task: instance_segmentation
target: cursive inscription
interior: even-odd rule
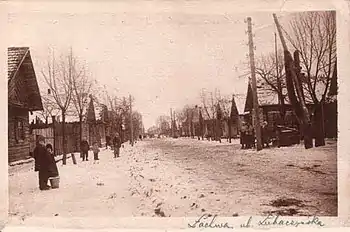
[[[233,226],[229,226],[228,222],[221,223],[217,223],[216,221],[217,215],[212,216],[208,214],[204,214],[193,223],[188,223],[188,227],[191,228],[220,228],[233,229]]]
[[[258,225],[261,226],[269,226],[273,225],[282,226],[293,226],[297,227],[300,225],[310,225],[310,226],[314,225],[322,227],[324,226],[324,223],[316,216],[314,216],[310,219],[304,221],[298,220],[290,220],[280,219],[280,216],[278,216],[268,215],[267,217],[262,220],[258,221]]]

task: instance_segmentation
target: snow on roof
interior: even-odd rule
[[[277,92],[273,90],[269,84],[265,81],[261,79],[257,78],[257,89],[258,101],[260,106],[271,105],[275,105],[279,104],[278,100],[278,96]],[[304,87],[303,90],[305,98],[305,100],[307,104],[311,104],[313,103],[312,98],[310,93],[307,89],[306,83],[303,83]],[[321,84],[317,84],[319,85],[316,85],[316,96],[318,100],[320,100],[324,91],[325,87],[325,86]],[[284,87],[282,90],[282,92],[285,97],[285,102],[286,104],[290,104],[290,102],[288,96],[287,89]],[[250,89],[249,91],[248,89],[247,96],[249,93]]]
[[[25,55],[26,55],[29,50],[29,48],[27,47],[9,47],[8,50],[8,79],[10,80],[13,76],[13,75],[19,67],[21,64],[21,60],[22,62]]]
[[[89,104],[89,105],[86,112],[84,121],[85,120],[87,121],[91,120],[90,121],[98,120],[102,120],[101,116],[103,109],[103,105],[100,104],[93,100],[91,105],[91,98]]]
[[[238,95],[234,98],[235,101],[238,113],[240,114],[244,113],[244,109],[245,105],[246,96],[242,96]]]

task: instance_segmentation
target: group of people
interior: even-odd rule
[[[34,150],[34,154],[35,166],[34,170],[39,173],[38,177],[39,181],[39,190],[48,190],[52,188],[50,185],[48,185],[49,178],[55,178],[59,177],[59,174],[53,150],[53,146],[50,144],[45,144],[45,137],[40,135],[37,139],[37,144]],[[120,157],[120,150],[122,143],[121,136],[120,138],[119,133],[116,133],[114,137],[112,143],[113,141],[114,158]],[[88,161],[88,155],[90,148],[88,141],[82,140],[80,145],[81,151],[80,155],[83,161]],[[94,161],[99,160],[99,151],[100,153],[99,145],[96,141],[91,148],[93,152],[94,156]]]
[[[243,149],[247,149],[255,147],[255,132],[253,127],[250,123],[243,121],[240,131],[240,138],[241,148]],[[263,147],[269,147],[270,141],[270,134],[268,126],[268,122],[264,121],[261,126],[261,133],[262,143]]]
[[[119,133],[116,133],[114,137],[112,142],[113,146],[114,154],[114,158],[116,158],[120,156],[120,150],[122,142],[121,138],[119,135]],[[84,140],[83,140],[80,145],[81,155],[82,161],[88,161],[88,153],[90,149],[90,147],[88,141]],[[99,151],[100,153],[99,145],[96,141],[95,143],[93,143],[92,149],[94,156],[94,161],[99,160]]]
[[[88,161],[88,152],[90,149],[89,143],[85,140],[82,140],[80,145],[80,149],[81,151],[80,156],[82,159],[82,161]],[[94,142],[92,148],[93,153],[94,155],[94,159],[95,161],[99,160],[99,158],[98,156],[100,151],[99,146],[100,145],[96,142]]]
[[[60,176],[59,175],[58,170],[56,163],[56,161],[54,157],[53,148],[51,144],[46,144],[45,146],[45,139],[43,136],[39,136],[37,140],[37,144],[34,150],[35,167],[35,171],[38,172],[39,185],[39,189],[42,190],[48,190],[52,188],[48,184],[49,178],[56,177]]]
[[[255,146],[255,136],[254,129],[252,125],[244,121],[243,120],[241,127],[240,134],[240,138],[241,148],[243,149],[247,149],[251,148]]]

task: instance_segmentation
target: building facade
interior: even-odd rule
[[[30,156],[30,143],[31,139],[29,127],[29,113],[43,109],[40,93],[29,49],[28,47],[10,47],[8,50],[8,161],[11,162],[24,159]]]

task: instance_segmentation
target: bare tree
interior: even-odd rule
[[[227,140],[231,141],[231,117],[230,119],[231,111],[232,97],[228,95],[222,96],[220,94],[216,96],[217,98],[218,109],[222,112],[222,120],[226,122],[228,126],[228,135]],[[222,131],[222,128],[218,128],[221,129]],[[220,123],[222,122],[217,122]],[[220,133],[222,133],[221,131]]]
[[[333,73],[335,73],[336,63],[336,15],[335,11],[326,11],[322,12],[306,12],[296,14],[290,23],[290,29],[287,35],[288,40],[294,48],[300,52],[300,62],[301,70],[304,74],[303,85],[307,91],[309,100],[310,100],[315,104],[313,120],[315,127],[318,131],[316,133],[316,146],[320,146],[325,144],[324,138],[323,117],[323,105],[326,99],[330,86]],[[322,91],[321,96],[318,96],[320,91]]]
[[[159,133],[165,135],[170,135],[170,124],[171,126],[170,121],[171,121],[170,116],[166,115],[162,115],[158,117],[156,121],[156,124],[159,130]]]
[[[220,132],[218,128],[219,124],[217,117],[219,103],[218,99],[221,99],[220,92],[217,88],[213,91],[209,91],[204,89],[202,89],[200,93],[201,102],[204,113],[211,123],[212,132],[211,137],[211,138],[215,140],[219,140],[218,137]]]
[[[82,141],[82,128],[83,116],[86,110],[89,103],[88,102],[92,87],[92,80],[86,74],[86,72],[85,67],[81,67],[81,70],[80,70],[78,75],[73,75],[72,78],[72,84],[73,90],[72,101],[76,111],[79,117],[79,125],[80,141]]]
[[[39,115],[39,119],[40,117],[44,120],[42,121],[48,121],[48,118],[52,118],[54,116],[58,113],[59,109],[57,106],[57,105],[50,95],[51,94],[51,90],[48,90],[49,93],[41,93],[41,95],[43,106],[43,111],[39,111],[38,113]]]
[[[261,55],[257,60],[256,65],[256,74],[261,78],[257,80],[259,87],[264,87],[264,90],[270,90],[270,93],[274,95],[277,94],[278,98],[278,102],[280,106],[280,112],[282,117],[284,117],[285,112],[285,99],[287,95],[285,91],[283,91],[286,87],[285,79],[283,50],[279,50],[275,53],[269,53],[265,55]],[[266,95],[269,91],[265,91]]]
[[[176,111],[176,120],[178,125],[181,125],[180,133],[182,134],[183,132],[185,135],[186,136],[190,136],[190,130],[191,122],[190,124],[191,117],[190,113],[194,106],[190,105],[185,105],[184,107],[179,110]],[[186,127],[188,128],[185,128]]]
[[[133,116],[132,115],[132,119],[134,134],[133,132],[134,136],[134,139],[136,139],[141,135],[142,135],[143,130],[143,126],[142,117],[141,113],[135,110],[135,111],[132,112]]]
[[[46,70],[42,70],[42,74],[51,92],[50,96],[52,96],[51,101],[55,103],[61,111],[62,119],[62,126],[63,148],[63,164],[66,164],[66,145],[67,145],[65,133],[65,119],[67,111],[71,103],[72,98],[73,94],[73,79],[77,78],[78,75],[76,65],[76,61],[71,48],[69,54],[63,58],[57,63],[54,52],[53,51],[50,58],[47,62]]]
[[[283,94],[282,90],[278,86],[278,78],[280,78],[282,88],[285,88],[285,81],[281,78],[285,76],[284,69],[283,55],[283,51],[279,50],[277,54],[278,58],[278,63],[277,65],[279,77],[277,74],[275,54],[271,53],[270,53],[266,55],[262,55],[257,59],[256,64],[256,72],[261,79],[259,82],[262,81],[266,83],[269,89],[273,91],[278,94]],[[285,98],[285,95],[282,96]]]

